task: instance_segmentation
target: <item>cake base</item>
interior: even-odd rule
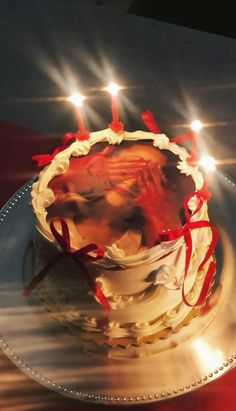
[[[65,315],[59,308],[57,304],[52,299],[43,282],[37,287],[41,299],[52,316],[54,318],[61,324],[61,326],[66,328],[80,341],[79,344],[82,349],[86,351],[108,356],[108,357],[129,358],[143,357],[145,355],[150,355],[171,347],[171,343],[158,344],[158,340],[168,340],[171,334],[177,334],[182,328],[186,326],[199,314],[201,309],[207,304],[208,299],[203,303],[201,307],[187,307],[187,313],[175,327],[166,326],[162,320],[163,328],[157,332],[135,338],[128,337],[118,338],[109,338],[101,332],[93,332],[85,331],[77,325],[73,325],[68,319],[68,314]],[[180,303],[175,309],[177,312],[184,303]],[[210,288],[208,298],[211,292]],[[213,286],[212,282],[211,289]]]
[[[157,284],[149,280],[149,273],[163,265],[165,257],[155,261],[149,266],[145,267],[145,271],[141,273],[145,287],[141,293],[128,295],[124,294],[106,294],[111,308],[107,322],[102,328],[97,321],[105,316],[102,306],[96,302],[89,292],[88,286],[84,280],[82,273],[75,262],[67,258],[51,268],[44,279],[37,287],[40,297],[51,314],[62,326],[69,329],[72,334],[84,341],[85,351],[92,344],[94,350],[95,343],[97,353],[105,351],[100,347],[105,346],[106,355],[110,356],[109,349],[117,347],[121,349],[120,355],[131,346],[136,348],[135,357],[139,356],[138,348],[146,344],[155,345],[155,353],[159,348],[157,342],[169,338],[171,334],[179,332],[185,326],[189,324],[194,317],[198,315],[200,307],[187,306],[182,300],[181,280],[176,288],[169,288],[161,283]],[[34,238],[35,259],[35,275],[37,275],[58,252],[53,245],[44,240],[36,230]],[[192,266],[192,277],[188,285],[186,298],[193,304],[200,293],[207,268],[197,271],[198,259],[192,259],[196,262]],[[124,281],[130,272],[120,268],[119,272]],[[184,267],[185,251],[181,247],[182,265]],[[141,349],[140,356],[145,352],[147,356],[154,351]],[[105,273],[98,267],[98,281],[101,282],[100,272]],[[132,272],[135,282],[137,274],[136,270]],[[207,295],[209,296],[213,281]],[[123,356],[129,356],[128,351]],[[194,254],[197,255],[197,247]],[[166,258],[169,259],[169,253]],[[200,253],[200,262],[202,257]],[[214,258],[212,256],[209,262]],[[114,273],[117,275],[118,270]]]

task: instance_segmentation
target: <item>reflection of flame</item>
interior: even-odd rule
[[[219,349],[215,349],[215,350],[211,348],[204,342],[200,339],[196,339],[193,343],[195,349],[198,355],[201,359],[201,362],[206,364],[204,365],[211,370],[215,369],[219,366],[222,365],[224,359],[222,351]]]

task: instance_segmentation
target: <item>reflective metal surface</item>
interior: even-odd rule
[[[212,294],[206,306],[201,309],[200,315],[178,333],[158,342],[159,346],[151,345],[143,348],[142,357],[133,359],[115,358],[116,352],[111,359],[99,354],[83,352],[79,339],[71,335],[57,323],[45,309],[36,291],[27,300],[20,295],[26,280],[22,275],[31,276],[33,255],[27,251],[32,239],[33,219],[30,206],[30,195],[31,181],[18,191],[2,210],[0,218],[0,240],[1,252],[0,275],[0,328],[1,332],[0,343],[5,352],[14,363],[31,377],[54,390],[76,398],[103,403],[142,403],[156,401],[179,395],[197,388],[219,377],[236,364],[236,318],[235,295],[236,290],[234,249],[235,245],[235,235],[233,211],[235,204],[235,184],[216,172],[215,179],[212,185],[213,197],[210,213],[220,230],[221,238],[216,254],[218,270]]]

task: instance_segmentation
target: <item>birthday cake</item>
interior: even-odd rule
[[[125,349],[131,346],[140,347],[147,343],[153,344],[179,330],[196,316],[210,293],[215,271],[214,250],[217,238],[216,230],[209,221],[207,203],[209,196],[202,172],[192,160],[190,153],[177,142],[185,139],[169,138],[155,127],[151,127],[151,131],[117,132],[110,128],[92,133],[88,136],[75,138],[61,146],[46,161],[50,161],[42,170],[32,188],[32,204],[35,216],[35,276],[25,291],[26,296],[35,286],[48,309],[59,322],[84,341],[91,342],[99,347],[103,345]],[[149,123],[155,123],[148,111],[143,118],[149,117]]]

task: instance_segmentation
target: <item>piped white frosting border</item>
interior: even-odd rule
[[[179,157],[177,167],[181,173],[192,177],[196,190],[201,189],[204,180],[201,172],[197,166],[192,166],[188,164],[187,160],[190,156],[186,149],[170,141],[168,137],[164,134],[155,134],[150,132],[140,131],[128,132],[124,130],[118,133],[116,133],[109,128],[107,129],[90,133],[89,139],[82,141],[77,140],[64,150],[58,153],[53,159],[50,164],[43,169],[40,173],[37,181],[33,184],[32,191],[32,204],[36,218],[36,227],[45,238],[50,242],[55,242],[46,219],[47,215],[46,208],[50,206],[54,201],[55,197],[53,191],[48,186],[49,182],[56,176],[65,173],[69,167],[69,161],[71,156],[77,157],[87,155],[94,144],[101,142],[106,142],[113,145],[119,144],[123,141],[131,141],[148,140],[153,142],[153,146],[161,150],[168,150]],[[117,263],[126,267],[139,264],[144,262],[150,262],[150,258],[153,261],[161,257],[162,253],[170,252],[183,244],[183,239],[181,238],[174,241],[160,244],[150,249],[135,256],[126,257],[115,245],[107,248],[106,257]],[[204,203],[200,210],[194,217],[194,219],[208,219],[206,202]],[[189,208],[193,211],[196,207],[196,203],[197,199],[193,198],[189,203]],[[194,236],[196,239],[198,230],[195,230]],[[73,236],[71,241],[73,249]]]

